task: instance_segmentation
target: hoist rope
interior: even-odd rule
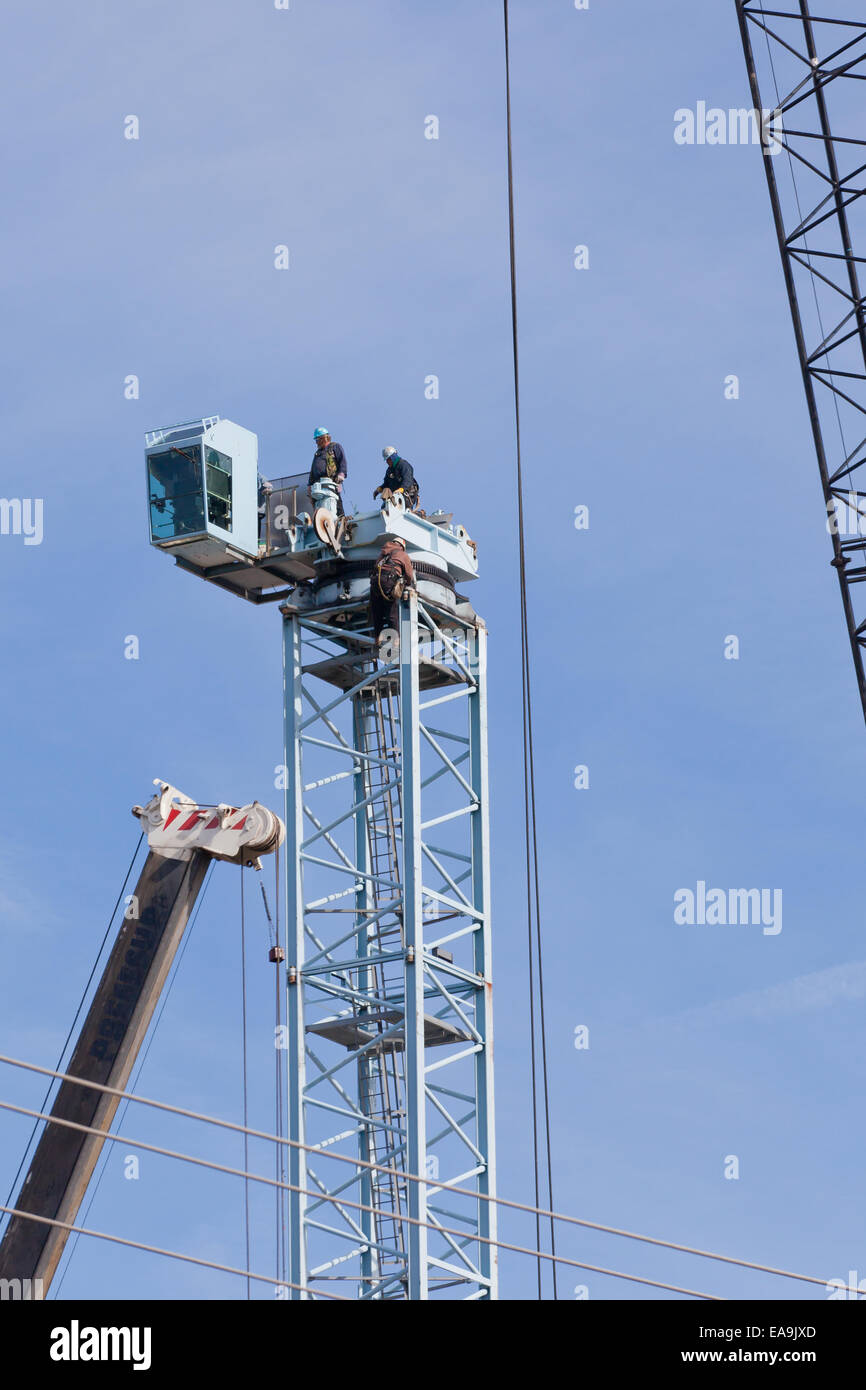
[[[243,1119],[244,1133],[243,1137],[244,1167],[245,1172],[249,1172],[248,1094],[248,1054],[246,966],[245,891],[245,866],[241,866],[240,912],[242,1030],[242,1065]],[[249,1177],[244,1178],[244,1213],[246,1269],[250,1270],[250,1230]],[[248,1274],[246,1285],[246,1299],[251,1300],[251,1280]]]
[[[536,1061],[536,1031],[535,976],[538,982],[538,1007],[543,1095],[542,1101],[546,1179],[549,1210],[554,1208],[552,1169],[549,1095],[543,977],[534,767],[534,756],[526,572],[520,412],[516,255],[508,0],[503,0],[505,61],[508,216],[514,408],[516,452],[522,689],[523,701],[524,794],[524,826],[527,893],[527,937],[531,1064],[531,1089],[535,1207],[541,1208],[538,1118],[539,1103]],[[537,1297],[542,1298],[542,1262],[540,1254],[537,1263]],[[541,1248],[541,1217],[536,1216],[537,1246]],[[555,1255],[555,1231],[552,1219],[550,1225],[551,1252]],[[555,1260],[552,1264],[554,1298],[557,1297]]]
[[[264,884],[260,884],[272,947],[275,952],[275,977],[274,1090],[275,1134],[282,1141],[285,1128],[285,1111],[283,1085],[282,995],[284,986],[284,973],[282,968],[279,907],[280,899],[280,855],[278,851],[274,856],[275,882],[275,915],[271,916]],[[275,1211],[276,1233],[275,1248],[277,1277],[287,1274],[288,1262],[286,1192],[278,1185],[275,1189]],[[285,1180],[285,1153],[282,1143],[275,1144],[274,1160],[275,1182],[279,1184]]]
[[[286,1282],[288,1274],[289,1257],[288,1248],[288,1193],[281,1187],[278,1191],[278,1251],[280,1275]],[[283,1054],[285,1049],[276,1046],[275,1084],[277,1105],[277,1133],[282,1140],[286,1131],[286,1100],[284,1088]],[[276,945],[280,949],[280,904],[281,892],[280,873],[281,857],[279,846],[274,854],[275,876],[275,933]],[[286,975],[283,963],[278,961],[276,975],[276,1022],[280,1032],[278,1039],[282,1043],[282,1005]],[[284,1183],[287,1177],[287,1148],[282,1144],[277,1144],[277,1179]]]

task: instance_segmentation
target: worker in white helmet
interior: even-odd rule
[[[420,496],[419,485],[416,479],[411,465],[408,460],[400,456],[394,446],[387,446],[381,451],[386,464],[386,471],[384,481],[374,492],[374,499],[380,496],[386,501],[399,494],[403,494],[407,510],[417,511]]]

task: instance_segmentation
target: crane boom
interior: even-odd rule
[[[66,1074],[78,1080],[62,1080],[14,1206],[15,1211],[0,1243],[0,1279],[19,1280],[34,1297],[43,1297],[51,1282],[86,1191],[120,1101],[120,1096],[79,1084],[83,1081],[124,1091],[211,861],[215,858],[242,865],[257,864],[257,854],[275,852],[285,835],[281,820],[257,802],[242,808],[197,805],[165,783],[157,782],[159,790],[146,807],[132,808],[148,835],[149,852],[78,1037]],[[66,1224],[53,1226],[30,1215]]]
[[[755,113],[766,112],[751,33],[756,33],[767,83],[773,84],[773,135],[768,134],[766,121],[758,120],[765,170],[817,458],[833,554],[863,713],[866,719],[866,588],[866,498],[861,471],[866,457],[866,307],[859,282],[864,256],[855,254],[855,232],[866,250],[863,195],[866,191],[866,140],[860,134],[860,84],[866,76],[866,21],[813,16],[807,0],[792,0],[787,7],[767,9],[757,0],[735,0]],[[776,163],[789,167],[791,192],[776,174]]]

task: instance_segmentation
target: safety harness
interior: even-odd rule
[[[380,595],[388,603],[401,599],[404,587],[404,575],[401,569],[390,556],[379,558],[376,567],[376,579]]]

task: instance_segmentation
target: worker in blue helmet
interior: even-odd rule
[[[323,479],[330,479],[336,483],[340,492],[347,473],[347,464],[345,454],[340,444],[332,441],[328,429],[319,426],[314,432],[316,450],[310,470],[309,481],[310,486]],[[338,515],[344,515],[342,497],[338,495]]]
[[[374,499],[380,496],[386,501],[399,494],[403,494],[407,510],[417,511],[420,495],[419,485],[415,477],[412,466],[409,461],[401,456],[393,446],[386,446],[381,452],[386,464],[386,471],[384,481],[374,492]]]

